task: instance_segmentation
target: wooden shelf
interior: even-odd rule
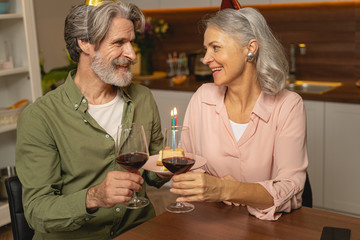
[[[0,76],[6,76],[16,74],[26,73],[29,72],[29,68],[27,67],[15,67],[17,68],[8,69],[4,69],[0,70]]]
[[[23,15],[19,13],[10,13],[6,14],[0,14],[0,20],[13,19],[19,19],[23,18]]]
[[[11,43],[10,49],[11,56],[15,67],[10,69],[0,69],[0,96],[1,107],[9,105],[23,98],[33,102],[42,95],[41,80],[41,75],[38,45],[36,30],[35,14],[34,7],[34,0],[9,0],[10,6],[10,13],[4,14],[0,14],[0,30],[1,46],[3,41]],[[7,166],[15,166],[16,131],[17,125],[13,120],[10,124],[2,124],[6,122],[0,123],[0,153],[1,157],[0,164],[0,168]],[[0,201],[0,227],[11,222],[7,200]]]

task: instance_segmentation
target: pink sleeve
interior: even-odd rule
[[[301,196],[303,191],[306,175],[306,170],[308,163],[306,144],[306,117],[303,103],[300,99],[297,103],[287,104],[279,114],[278,131],[275,141],[274,156],[276,168],[278,172],[276,179],[259,182],[273,197],[275,205],[267,209],[259,209],[251,207],[248,207],[248,211],[259,219],[268,220],[276,220],[281,216],[282,212],[289,212],[293,209],[300,208],[302,203]]]

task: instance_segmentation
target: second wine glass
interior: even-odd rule
[[[170,171],[175,174],[180,174],[189,171],[194,164],[196,156],[194,147],[191,140],[189,128],[185,126],[173,126],[173,127],[165,129],[164,143],[164,147],[162,151],[162,162],[165,167]],[[175,202],[177,203],[172,203],[167,206],[166,210],[173,213],[184,213],[192,211],[196,207],[192,204],[184,202]]]
[[[145,164],[149,157],[148,148],[144,127],[141,125],[134,123],[127,124],[123,124],[118,127],[116,138],[116,149],[115,149],[117,156],[115,161],[128,171],[134,173],[138,173],[138,170]],[[125,207],[131,209],[136,209],[144,207],[149,204],[149,200],[144,197],[138,197],[136,192],[134,191],[132,199],[129,202],[121,204]]]

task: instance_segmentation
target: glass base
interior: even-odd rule
[[[174,213],[184,213],[191,212],[196,207],[193,204],[185,202],[176,202],[178,203],[173,203],[169,204],[166,208],[167,211]]]
[[[135,197],[137,198],[133,198],[128,202],[126,203],[122,203],[121,205],[129,209],[136,209],[145,207],[149,204],[149,200],[147,198],[141,197]]]

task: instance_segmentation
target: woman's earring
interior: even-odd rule
[[[247,61],[249,62],[253,62],[254,60],[255,55],[254,54],[253,52],[249,52],[247,55]]]

